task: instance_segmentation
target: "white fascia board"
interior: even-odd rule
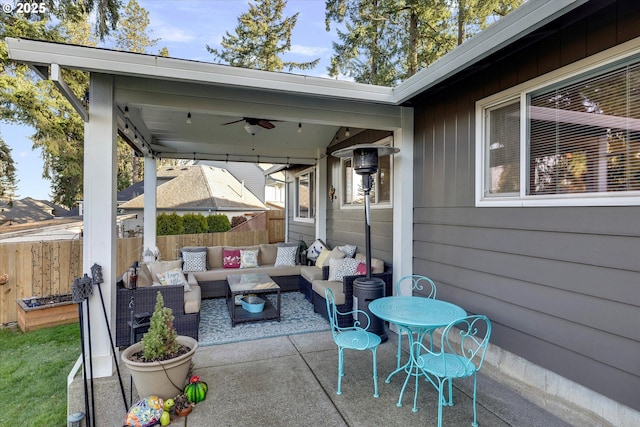
[[[270,91],[320,95],[332,98],[349,99],[367,102],[375,102],[393,105],[393,88],[330,79],[293,74],[262,71],[194,61],[81,46],[7,37],[6,41],[8,48],[9,57],[13,60],[34,65],[48,66],[54,62],[65,68],[101,73],[133,76],[235,86]]]
[[[476,63],[497,51],[514,43],[549,22],[586,3],[589,0],[530,0],[485,30],[473,37],[439,59],[427,68],[419,72],[394,88],[394,99],[397,104],[401,104],[406,101]]]

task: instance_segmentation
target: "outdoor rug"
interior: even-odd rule
[[[282,292],[281,297],[281,321],[271,320],[243,323],[238,323],[235,327],[231,327],[231,321],[225,298],[202,299],[198,342],[200,346],[206,346],[280,336],[326,331],[330,329],[329,322],[319,314],[313,312],[313,305],[305,299],[303,294],[299,292]],[[275,304],[275,295],[270,294],[266,296]]]

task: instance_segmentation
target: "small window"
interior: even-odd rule
[[[300,221],[312,221],[315,217],[315,170],[310,169],[296,176],[295,181],[295,201],[296,205],[295,220]]]
[[[391,192],[392,186],[392,159],[390,154],[385,156],[380,156],[378,160],[378,172],[372,176],[373,180],[372,190],[370,192],[370,202],[372,206],[391,206],[392,196]],[[354,170],[351,158],[343,158],[341,164],[342,195],[341,202],[342,207],[357,206],[364,206],[364,193],[362,183],[362,176],[357,174]],[[380,145],[387,146],[391,145],[392,140],[390,137],[383,140]]]

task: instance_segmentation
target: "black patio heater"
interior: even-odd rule
[[[370,225],[370,194],[373,184],[373,176],[378,170],[378,157],[399,152],[398,148],[368,144],[360,144],[335,151],[333,156],[344,158],[352,157],[352,167],[357,174],[362,176],[362,188],[364,193],[365,209],[365,233],[366,255],[366,276],[354,280],[353,291],[354,308],[364,311],[369,317],[371,322],[369,330],[381,337],[382,343],[388,339],[384,325],[384,321],[378,318],[371,313],[368,306],[371,301],[385,296],[385,283],[381,278],[371,277],[371,248]]]

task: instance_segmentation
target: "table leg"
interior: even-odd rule
[[[281,318],[281,292],[279,288],[278,287],[277,294],[277,321],[280,322]]]

